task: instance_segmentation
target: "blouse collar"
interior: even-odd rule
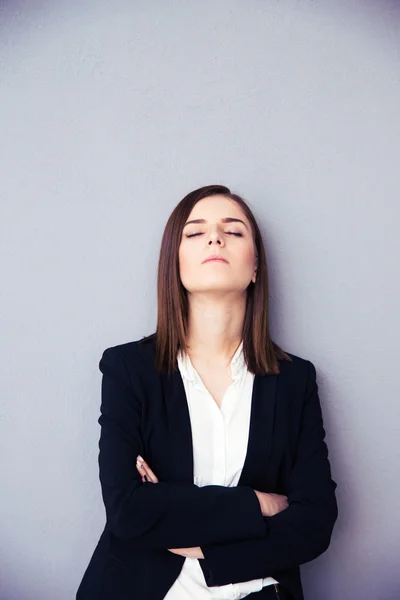
[[[199,383],[199,376],[195,370],[187,353],[183,353],[181,349],[178,353],[177,359],[180,371],[182,376],[189,381],[195,382]],[[230,363],[232,379],[236,382],[240,379],[246,367],[243,350],[243,340],[242,340],[235,353]]]

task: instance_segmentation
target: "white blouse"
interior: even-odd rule
[[[220,409],[194,368],[187,354],[179,353],[177,360],[186,393],[192,429],[194,465],[194,483],[199,486],[213,485],[236,486],[241,474],[247,450],[254,374],[248,371],[244,358],[242,341],[231,361],[232,382],[224,394]],[[170,600],[239,600],[249,594],[260,590],[265,586],[278,582],[271,577],[226,585],[207,587],[199,561],[203,559],[186,558],[180,573],[164,599]]]

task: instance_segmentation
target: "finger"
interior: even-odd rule
[[[150,483],[155,483],[152,478],[146,467],[144,466],[142,470],[143,470],[145,481],[152,482]]]
[[[184,549],[169,549],[169,551],[175,554],[179,555],[184,556]]]
[[[136,464],[136,467],[138,471],[141,476],[141,478],[142,482],[146,482],[146,471],[144,467],[138,461]]]
[[[146,476],[149,481],[153,483],[158,483],[158,479],[147,463],[147,462],[142,459],[143,458],[139,456],[136,464],[140,473]]]
[[[147,476],[149,480],[153,483],[157,483],[158,481],[158,479],[155,474],[150,467],[146,461],[142,461],[144,462],[142,464],[145,470]]]
[[[145,468],[146,472],[146,475],[149,481],[153,483],[158,483],[158,479],[152,470],[148,467]]]

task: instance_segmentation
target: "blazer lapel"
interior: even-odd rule
[[[168,418],[168,433],[167,431],[169,453],[167,469],[170,481],[179,482],[188,482],[193,483],[194,470],[193,469],[193,442],[189,410],[185,391],[183,381],[178,368],[171,374],[162,374],[162,379]]]
[[[271,454],[275,407],[276,403],[277,375],[254,376],[248,444],[246,456],[241,475],[239,480],[238,485],[249,485],[254,488],[262,490],[269,486],[268,477],[268,466]]]
[[[250,485],[256,489],[265,489],[270,485],[268,479],[268,467],[271,451],[276,399],[277,375],[269,375],[259,376],[255,375],[251,401],[251,409],[249,435],[245,460],[238,485]],[[169,481],[193,483],[193,442],[189,411],[183,381],[178,368],[171,375],[163,374],[162,379],[168,418],[168,462],[166,466]]]

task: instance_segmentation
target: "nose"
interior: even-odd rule
[[[216,242],[219,245],[223,245],[223,239],[221,235],[220,234],[218,229],[215,229],[211,231],[209,235],[208,245],[209,245]]]

